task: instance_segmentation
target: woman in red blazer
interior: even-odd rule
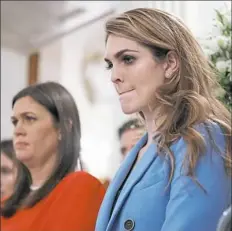
[[[105,192],[104,188],[98,180],[89,174],[81,171],[75,172],[76,166],[79,159],[80,145],[80,124],[78,112],[74,100],[68,91],[58,83],[48,82],[27,87],[18,93],[13,99],[12,105],[13,111],[12,122],[14,126],[14,132],[13,141],[16,155],[21,164],[18,175],[17,183],[14,189],[14,193],[1,203],[1,231],[93,231],[95,226],[97,214]]]

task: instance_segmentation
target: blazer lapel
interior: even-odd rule
[[[96,231],[101,230],[106,230],[106,228],[109,222],[112,208],[117,193],[121,185],[126,177],[134,162],[137,156],[138,151],[142,148],[145,143],[147,139],[147,134],[140,139],[140,140],[132,149],[127,155],[121,166],[117,172],[114,178],[110,184],[108,188],[103,201],[100,209],[96,226]]]
[[[148,149],[144,154],[140,161],[138,162],[128,178],[122,190],[117,202],[115,206],[111,217],[108,225],[107,230],[111,230],[113,224],[121,208],[130,192],[133,188],[140,180],[146,171],[153,162],[156,157],[157,153],[156,150],[156,146],[155,144],[151,144]],[[137,148],[136,151],[136,157],[138,152],[140,149],[143,145],[140,145],[140,146],[139,150]],[[125,167],[128,167],[128,172],[133,163],[133,160],[131,164],[131,165]],[[122,180],[124,180],[126,176],[126,174],[125,173]]]

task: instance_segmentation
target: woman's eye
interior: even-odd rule
[[[127,55],[126,54],[123,58],[123,62],[127,64],[131,64],[135,59],[134,57]]]
[[[113,64],[111,62],[107,62],[106,65],[106,69],[109,70],[113,67]]]
[[[32,122],[36,120],[37,119],[31,116],[25,116],[25,120],[29,122]]]
[[[10,168],[6,167],[1,167],[1,174],[7,175],[12,173],[12,170]]]
[[[13,121],[11,121],[14,126],[16,126],[18,121],[14,119],[11,120]]]

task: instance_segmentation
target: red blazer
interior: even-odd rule
[[[35,207],[18,210],[15,215],[9,218],[1,217],[1,231],[94,231],[97,215],[105,193],[105,190],[102,184],[96,178],[85,172],[76,172],[70,174],[63,179],[48,196],[36,204]]]

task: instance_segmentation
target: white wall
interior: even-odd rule
[[[11,114],[11,102],[14,95],[20,90],[26,86],[27,82],[27,57],[23,55],[7,49],[1,47],[1,139],[8,138],[12,137],[12,127],[10,118]]]
[[[214,19],[216,15],[215,10],[216,9],[220,11],[224,11],[225,8],[231,8],[231,2],[229,1],[187,1],[186,7],[187,13],[188,11],[187,18],[187,23],[190,28],[194,34],[197,38],[204,38],[206,37],[212,32],[214,23],[216,23],[212,20]]]
[[[39,82],[44,82],[48,80],[51,81],[57,81],[59,82],[61,78],[61,65],[62,49],[62,45],[61,40],[56,40],[56,41],[49,45],[45,46],[41,49],[40,48],[39,57],[38,76]]]
[[[221,10],[223,7],[227,7],[231,8],[231,1],[119,1],[121,2],[118,8],[118,12],[129,10],[134,8],[145,7],[155,8],[159,9],[164,10],[177,16],[181,18],[185,23],[189,27],[196,37],[204,37],[208,35],[212,31],[213,25],[213,19],[215,16],[215,9]]]

